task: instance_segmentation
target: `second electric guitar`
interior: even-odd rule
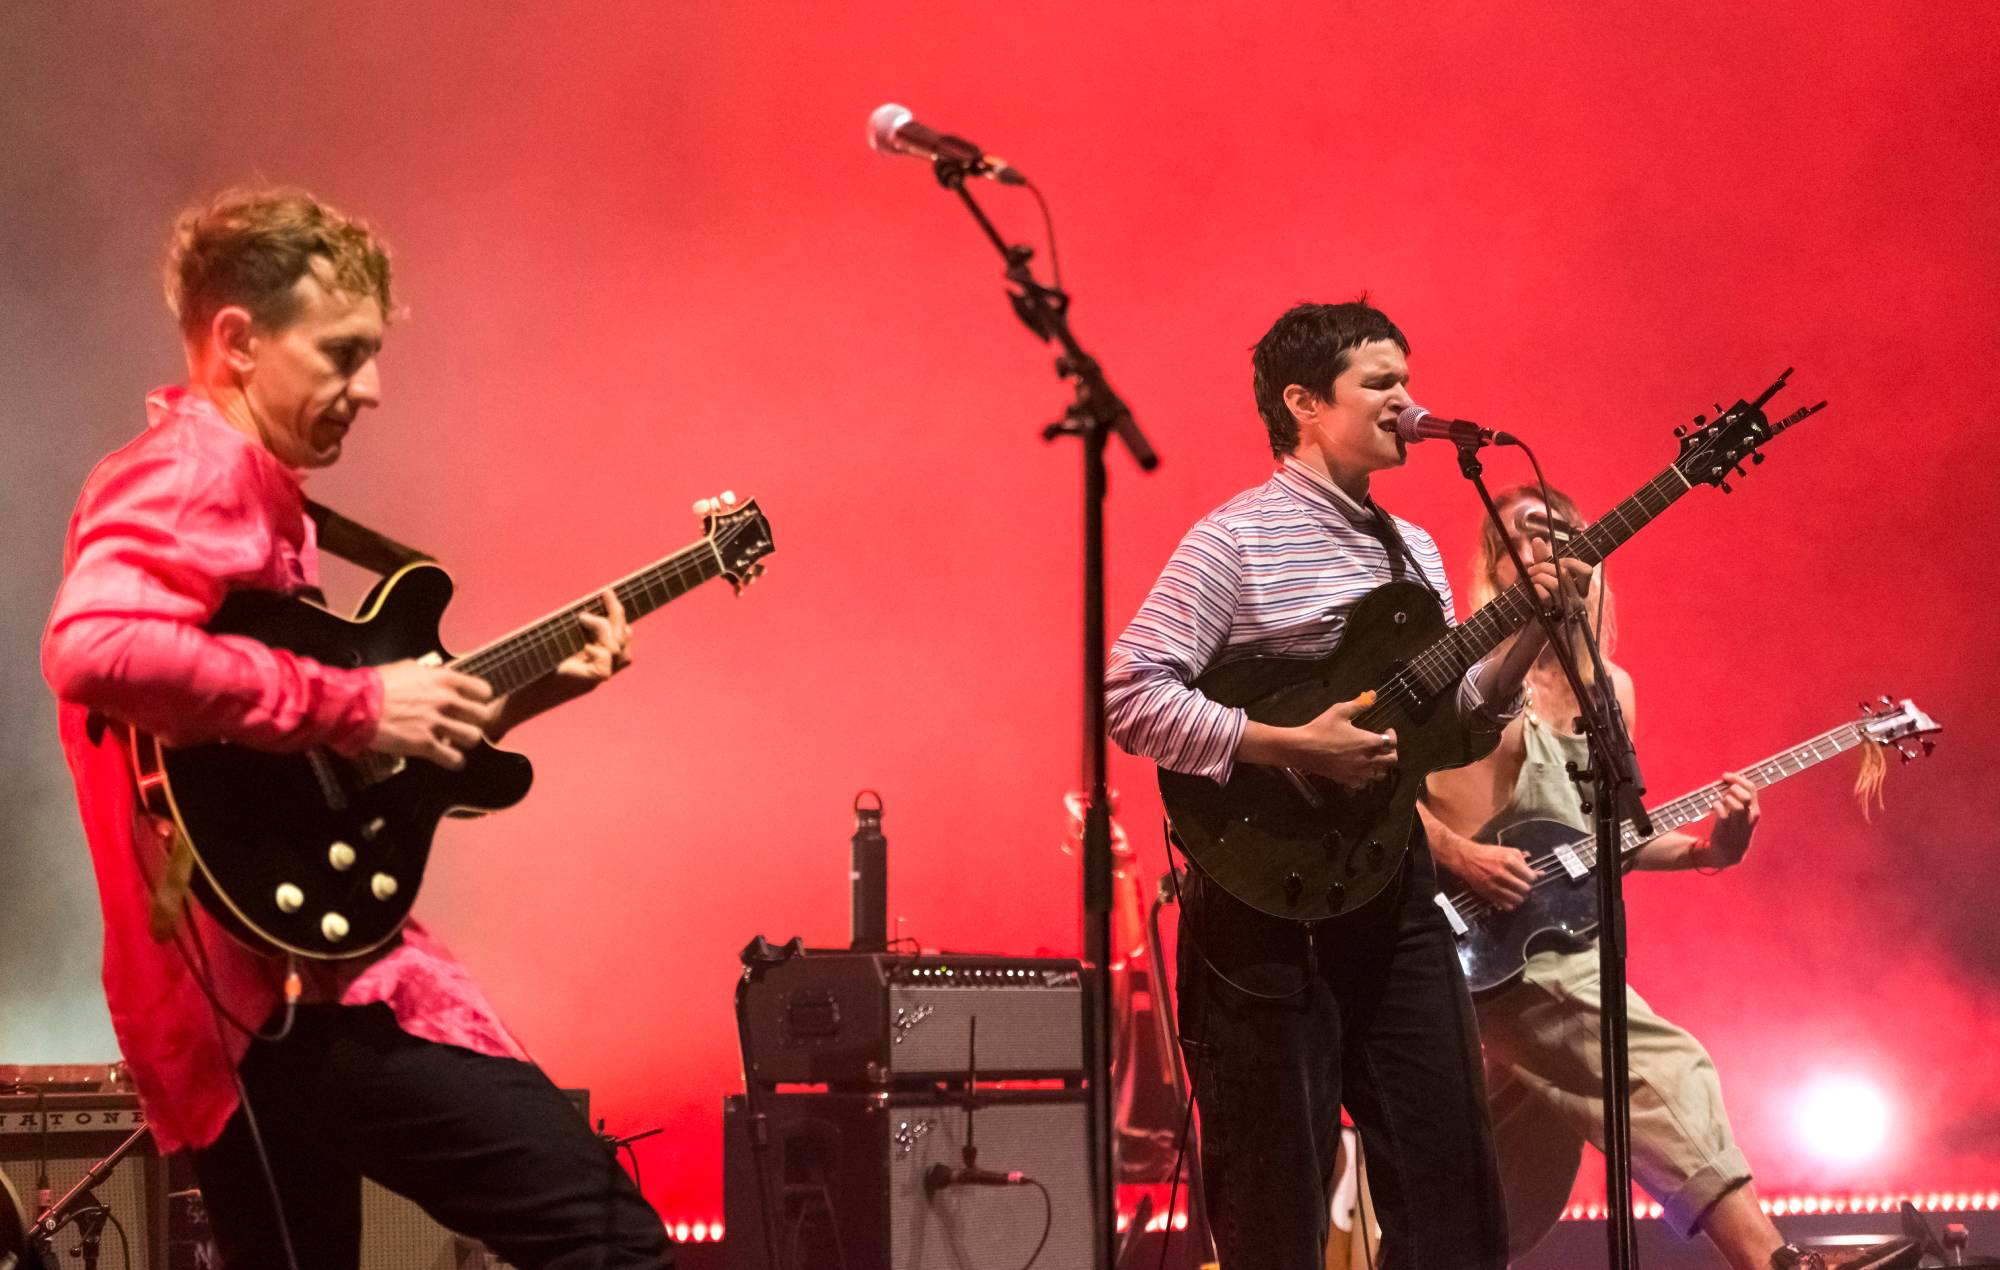
[[[436,825],[447,812],[505,809],[524,797],[532,777],[528,759],[481,741],[467,752],[461,770],[369,752],[351,760],[324,749],[280,754],[221,742],[175,747],[144,733],[131,736],[131,759],[146,809],[172,823],[194,856],[192,891],[218,923],[252,949],[322,960],[353,958],[388,942],[406,921],[423,877]],[[451,659],[438,640],[438,621],[453,592],[450,577],[435,564],[419,563],[401,569],[378,584],[353,620],[293,596],[250,590],[232,592],[209,625],[211,633],[243,635],[333,666],[356,667],[416,658],[481,678],[503,695],[539,679],[589,642],[577,613],[604,611],[595,593],[474,653]],[[703,503],[706,533],[695,544],[611,585],[632,621],[708,581],[722,576],[739,590],[762,571],[760,560],[773,550],[770,527],[753,500],[738,507],[726,496]]]

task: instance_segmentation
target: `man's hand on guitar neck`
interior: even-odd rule
[[[382,709],[369,749],[389,754],[426,759],[453,771],[464,766],[464,753],[478,743],[499,717],[500,709],[487,682],[460,672],[407,659],[378,667],[383,687]]]
[[[522,722],[594,689],[630,665],[633,634],[624,608],[613,589],[600,593],[604,608],[602,615],[583,608],[574,614],[588,636],[585,646],[558,665],[554,672],[501,698],[499,718],[487,729],[488,737],[495,742]]]

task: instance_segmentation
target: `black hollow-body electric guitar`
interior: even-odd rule
[[[1525,851],[1536,878],[1528,898],[1515,910],[1500,910],[1462,886],[1437,894],[1437,901],[1453,928],[1469,988],[1480,993],[1502,987],[1519,976],[1528,957],[1541,949],[1576,949],[1586,946],[1598,930],[1597,897],[1592,873],[1597,857],[1595,834],[1554,820],[1533,819],[1479,829],[1474,838]],[[1896,746],[1906,762],[1930,751],[1940,726],[1907,698],[1898,703],[1884,696],[1879,710],[1864,704],[1861,718],[1830,730],[1744,770],[1743,775],[1760,790],[1861,745]],[[1725,787],[1718,781],[1649,811],[1656,837],[1705,818]],[[1623,827],[1622,868],[1650,838],[1640,839],[1631,824]]]
[[[175,747],[136,732],[129,750],[146,810],[170,820],[194,857],[191,890],[220,925],[253,950],[338,961],[367,953],[392,939],[406,921],[421,883],[438,822],[445,814],[497,811],[521,800],[533,776],[527,758],[481,742],[466,753],[462,769],[371,753],[352,760],[322,749],[287,755],[222,742]],[[351,620],[295,596],[253,590],[233,591],[208,625],[210,633],[242,635],[329,665],[354,668],[415,658],[475,675],[503,695],[544,677],[590,641],[578,613],[605,611],[598,592],[473,653],[453,658],[440,646],[439,620],[454,590],[447,572],[433,564],[417,562],[381,580]],[[739,591],[756,577],[773,546],[769,525],[753,501],[738,506],[726,496],[697,505],[705,518],[701,540],[609,586],[633,621],[713,578],[724,577]]]
[[[1358,791],[1297,769],[1238,763],[1227,783],[1159,769],[1159,785],[1174,835],[1198,869],[1242,903],[1280,918],[1319,920],[1353,912],[1379,893],[1398,873],[1416,821],[1415,804],[1429,772],[1477,761],[1497,744],[1498,732],[1470,727],[1455,703],[1458,686],[1466,670],[1534,617],[1536,599],[1527,583],[1517,583],[1456,627],[1447,626],[1434,593],[1415,582],[1391,582],[1373,590],[1352,609],[1337,648],[1321,659],[1250,657],[1221,664],[1196,679],[1195,688],[1220,704],[1245,708],[1250,719],[1276,726],[1302,726],[1332,706],[1372,689],[1375,700],[1353,717],[1360,729],[1397,732],[1398,766],[1390,776]],[[1762,409],[1790,375],[1790,370],[1760,396],[1677,430],[1681,452],[1666,469],[1570,541],[1567,554],[1594,566],[1689,490],[1703,483],[1730,489],[1727,480],[1745,461],[1762,462],[1760,446],[1824,406],[1824,401],[1772,422]]]

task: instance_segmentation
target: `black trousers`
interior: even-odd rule
[[[1200,1112],[1204,1192],[1223,1267],[1233,1270],[1321,1270],[1329,1224],[1329,1197],[1343,1103],[1362,1135],[1367,1183],[1383,1230],[1383,1269],[1472,1270],[1507,1265],[1506,1221],[1487,1113],[1476,1025],[1450,931],[1434,901],[1435,871],[1419,832],[1398,880],[1367,906],[1343,918],[1309,925],[1272,918],[1250,909],[1196,874],[1184,899],[1179,950],[1179,1016]]]
[[[300,1270],[356,1270],[360,1247],[363,1176],[416,1202],[447,1228],[479,1240],[520,1270],[617,1270],[671,1266],[673,1252],[661,1221],[581,1115],[537,1066],[421,1040],[400,1030],[387,1006],[301,1006],[292,1032],[282,1043],[253,1042],[241,1070],[269,1158]],[[241,1109],[215,1143],[194,1153],[195,1168],[223,1264],[231,1270],[286,1270],[270,1192]]]

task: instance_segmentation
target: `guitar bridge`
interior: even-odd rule
[[[1434,901],[1444,914],[1452,930],[1454,937],[1463,936],[1468,932],[1469,926],[1448,897],[1441,892],[1434,894]]]
[[[1558,844],[1553,849],[1553,853],[1568,875],[1571,880],[1581,879],[1588,871],[1588,867],[1574,849],[1566,844]]]

